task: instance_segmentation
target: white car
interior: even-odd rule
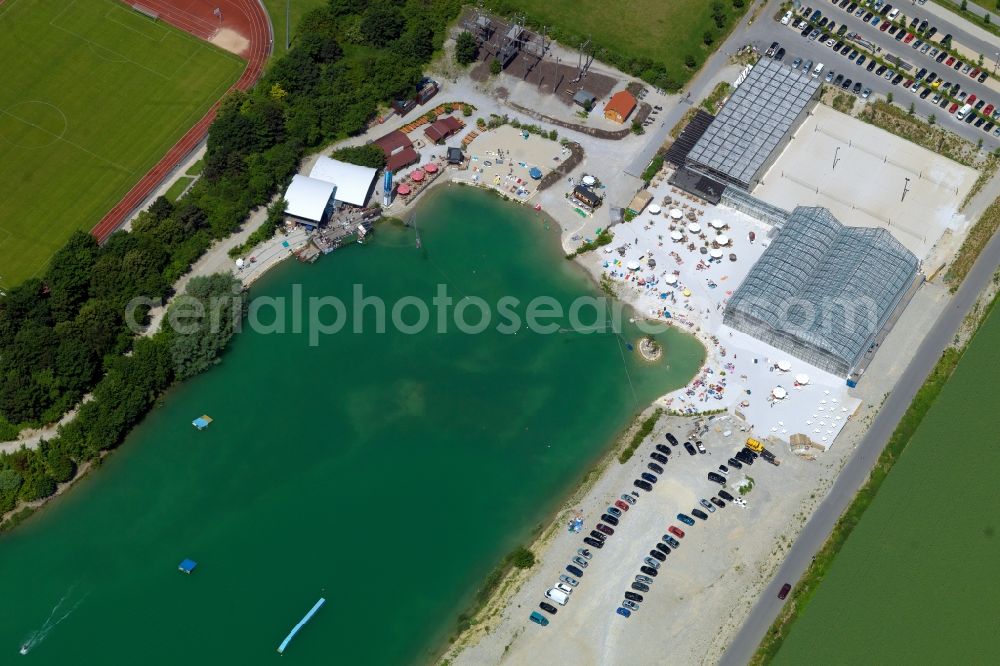
[[[546,597],[564,607],[569,599],[569,595],[559,589],[551,588],[544,593]]]
[[[563,582],[558,582],[555,589],[564,593],[568,596],[572,594],[573,588],[570,586]]]
[[[699,452],[703,454],[706,453],[706,449],[700,441],[696,441],[696,446]]]
[[[791,19],[793,14],[792,11],[787,11],[781,20],[781,24],[784,25],[788,25]]]

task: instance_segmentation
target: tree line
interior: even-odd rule
[[[167,329],[151,337],[136,338],[126,324],[126,309],[135,297],[169,298],[172,286],[213,243],[237,230],[253,209],[267,204],[290,180],[306,152],[364,130],[381,104],[414,95],[424,66],[443,42],[448,24],[459,13],[460,0],[335,0],[306,14],[297,28],[291,50],[275,61],[251,91],[228,94],[210,128],[203,177],[175,204],[162,196],[136,218],[130,232],[118,231],[101,246],[88,234],[78,231],[54,256],[44,274],[12,288],[0,301],[0,435],[16,434],[22,427],[54,422],[90,393],[75,419],[59,429],[58,435],[35,449],[0,455],[0,514],[23,502],[52,495],[57,483],[72,479],[81,463],[99,460],[101,452],[114,448],[151,407],[159,394],[170,384],[210,367],[232,334],[231,328],[210,331],[197,327],[185,337]],[[231,277],[192,280],[187,292],[200,300],[232,289]],[[272,234],[281,218],[279,203],[265,222]],[[358,151],[350,157],[372,160],[371,151]],[[140,305],[134,315],[141,320],[147,315],[148,306]]]

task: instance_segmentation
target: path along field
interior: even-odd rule
[[[213,105],[244,70],[245,61],[160,21],[155,22],[114,0],[8,0],[0,5],[0,62],[4,63],[0,86],[0,289],[41,272],[52,254],[74,230],[92,228]]]
[[[997,490],[998,457],[996,414],[1000,413],[1000,394],[995,389],[996,370],[1000,365],[1000,313],[995,309],[984,323],[910,443],[897,462],[778,652],[775,664],[993,663],[996,659],[995,633],[1000,582],[994,571],[1000,556],[1000,494]]]

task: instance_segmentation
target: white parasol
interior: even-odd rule
[[[787,395],[786,390],[779,386],[773,389],[772,392],[773,397],[777,399],[784,399]]]
[[[681,210],[676,208],[672,208],[669,214],[672,219],[679,220],[683,218],[683,214]]]
[[[627,268],[632,271],[636,271],[640,269],[640,265],[638,261],[629,261],[627,264]]]
[[[805,385],[809,383],[810,379],[808,375],[803,373],[795,375],[795,380],[799,385]]]
[[[715,239],[715,243],[721,246],[727,246],[730,242],[729,237],[724,234],[718,234]]]
[[[659,215],[661,211],[661,208],[657,205],[654,204],[650,206],[648,210],[651,215]]]
[[[780,360],[777,364],[778,369],[785,372],[791,369],[791,363],[787,360]]]
[[[594,177],[589,175],[585,175],[582,179],[583,184],[590,186],[590,185],[594,185],[596,181]]]
[[[701,227],[698,223],[692,222],[687,225],[688,231],[693,234],[697,234],[701,232]]]
[[[715,229],[723,229],[726,225],[724,222],[718,219],[714,219],[709,222],[709,225]]]
[[[677,283],[677,278],[675,275],[671,274],[667,274],[664,278],[664,282],[669,285],[672,285]]]
[[[671,233],[671,239],[674,241],[680,241],[683,239],[683,235],[681,231],[676,230],[672,232]]]
[[[723,254],[723,250],[715,248],[717,249],[712,249],[710,252],[710,256],[713,258],[718,259],[722,258]]]

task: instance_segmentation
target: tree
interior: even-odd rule
[[[886,99],[887,103],[892,104],[893,100],[893,95],[891,91],[886,94]]]
[[[694,56],[690,54],[685,56],[684,61],[685,65],[688,69],[692,69],[696,66],[697,62]]]
[[[967,11],[968,5],[967,0],[963,0],[961,1],[961,5],[960,7],[961,11]]]
[[[516,568],[523,569],[529,569],[535,564],[536,560],[535,556],[530,550],[523,546],[519,546],[511,555],[511,562]]]
[[[714,41],[714,37],[713,33],[709,30],[705,30],[703,34],[703,43],[706,45],[711,45]]]
[[[498,59],[493,59],[490,65],[490,73],[493,75],[498,75],[502,69],[502,65]]]
[[[987,12],[984,16],[984,23],[988,25],[991,23],[991,15]]]
[[[83,302],[89,297],[90,273],[96,261],[99,251],[96,241],[91,234],[77,230],[54,256],[44,278],[45,283],[49,290],[49,299],[52,313],[57,321],[72,319]]]
[[[631,131],[633,134],[640,135],[644,133],[642,125],[638,120],[634,120],[631,125]]]
[[[911,103],[908,110],[908,114],[910,115],[914,115],[915,111],[915,105],[912,101]]]
[[[331,156],[335,159],[357,165],[379,169],[384,168],[386,161],[386,157],[382,149],[375,144],[366,144],[368,145],[347,147],[339,149],[333,152]]]
[[[933,126],[936,122],[936,117],[934,114],[930,114],[928,118],[928,123]]]
[[[469,31],[464,31],[456,37],[455,52],[455,57],[457,62],[461,65],[467,65],[475,61],[478,56],[478,45],[474,36]]]
[[[383,47],[399,38],[405,26],[405,20],[400,12],[400,8],[384,1],[374,2],[367,8],[362,16],[360,28],[362,34],[369,44],[378,47]]]
[[[230,340],[243,316],[246,302],[239,281],[228,273],[219,273],[208,276],[196,277],[189,282],[184,296],[176,299],[168,309],[166,323],[169,327],[175,375],[181,381],[205,370],[215,363],[219,354]]]

